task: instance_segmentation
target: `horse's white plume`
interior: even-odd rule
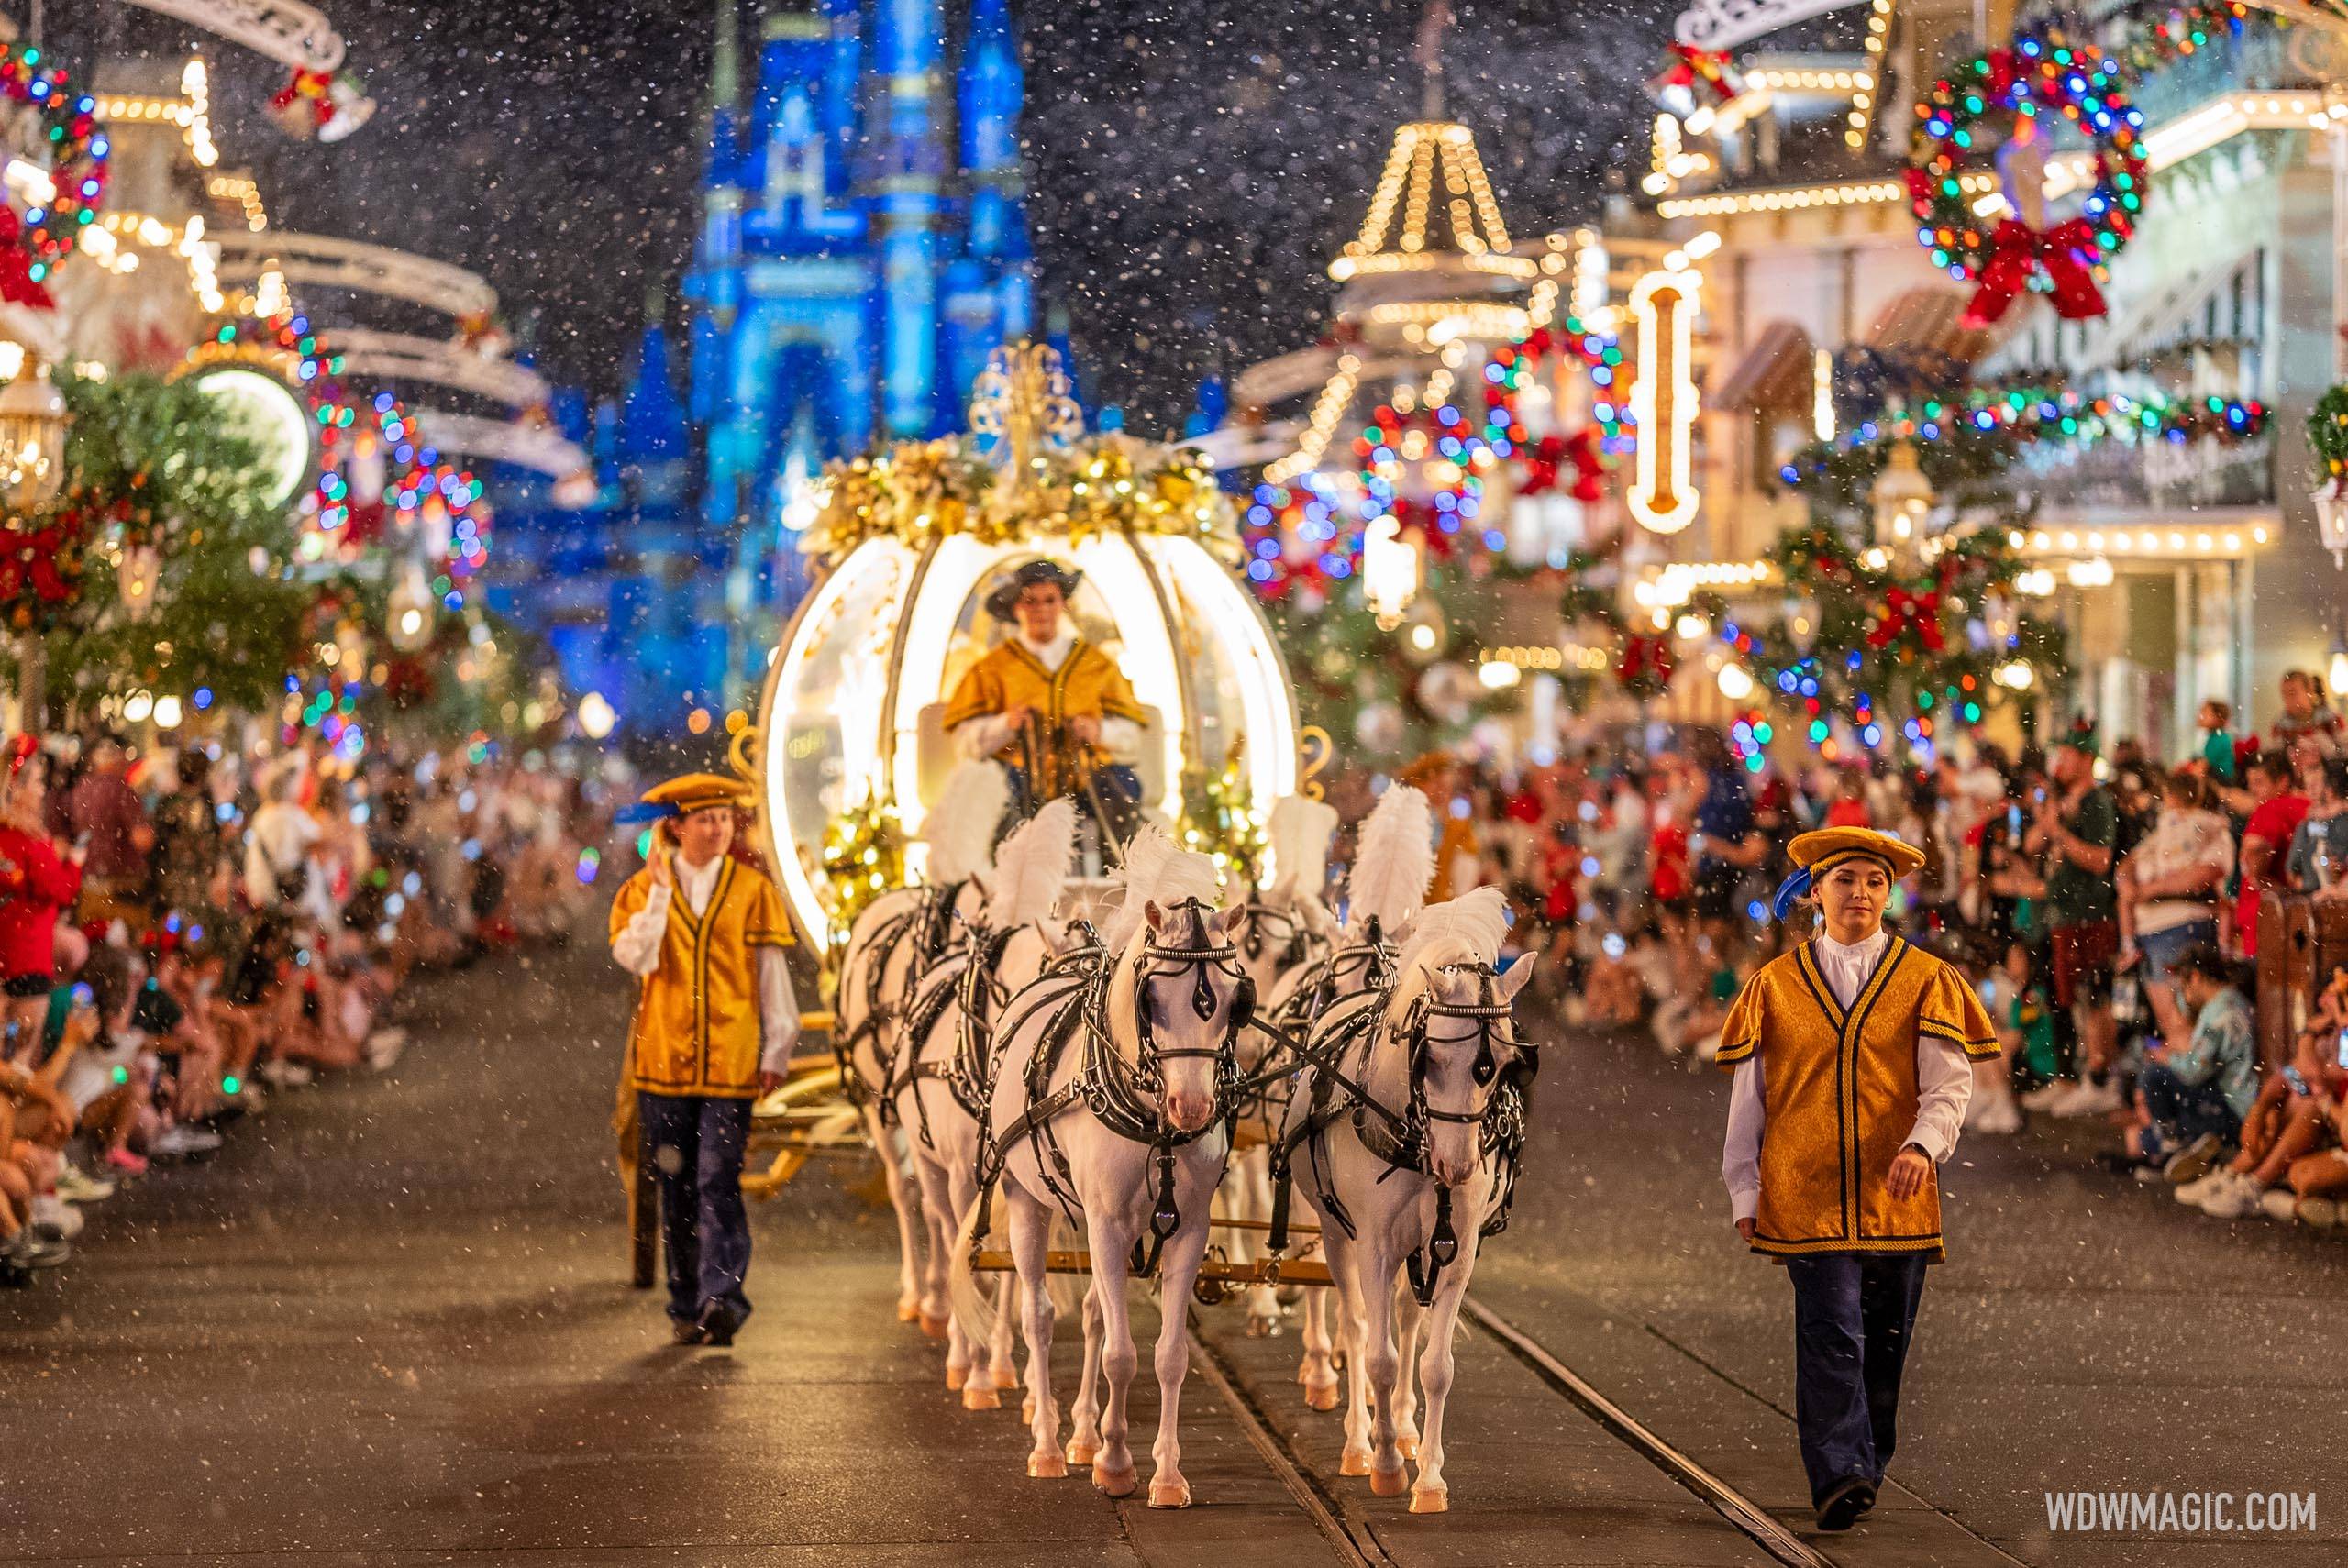
[[[958,766],[947,778],[937,806],[925,820],[921,836],[929,848],[926,879],[934,885],[962,881],[989,867],[995,831],[1010,804],[1009,782],[1002,767],[990,761],[970,761]]]
[[[1324,802],[1287,795],[1275,802],[1267,820],[1267,839],[1276,873],[1274,884],[1265,891],[1321,898],[1324,890],[1330,841],[1341,821],[1337,810]]]
[[[1412,924],[1398,965],[1405,972],[1421,960],[1432,966],[1473,960],[1488,965],[1496,965],[1508,923],[1509,910],[1504,894],[1496,887],[1483,887],[1423,911]]]
[[[1125,848],[1124,864],[1115,880],[1120,901],[1101,930],[1108,952],[1120,953],[1143,922],[1145,904],[1154,901],[1163,908],[1194,897],[1210,905],[1219,904],[1222,889],[1213,860],[1205,855],[1182,850],[1160,828],[1149,823],[1138,831]]]
[[[996,853],[986,916],[987,925],[998,932],[1042,921],[1051,913],[1069,874],[1075,853],[1076,809],[1072,799],[1064,797],[1052,801],[1005,839]]]
[[[1415,787],[1391,785],[1373,810],[1361,830],[1347,882],[1347,933],[1359,935],[1374,915],[1390,937],[1423,908],[1425,892],[1435,873],[1432,812],[1425,795]]]

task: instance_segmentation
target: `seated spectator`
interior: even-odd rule
[[[6,996],[7,1039],[0,1051],[8,1060],[28,1062],[37,1056],[50,994],[54,983],[60,913],[73,907],[81,889],[79,859],[50,838],[43,823],[47,760],[31,736],[11,740],[0,759],[0,993]]]
[[[2221,1218],[2237,1218],[2261,1211],[2265,1195],[2283,1182],[2296,1162],[2316,1153],[2334,1124],[2342,1089],[2348,1085],[2348,1073],[2340,1066],[2337,1044],[2342,1028],[2348,1025],[2348,970],[2340,970],[2318,996],[2308,1024],[2297,1036],[2290,1061],[2264,1081],[2240,1123],[2240,1153],[2221,1169],[2175,1188],[2178,1199]]]
[[[2186,1044],[2178,1046],[2175,1033],[2145,1046],[2145,1065],[2138,1079],[2138,1122],[2128,1133],[2129,1152],[2145,1166],[2157,1168],[2176,1186],[2198,1180],[2214,1165],[2223,1149],[2238,1142],[2243,1117],[2253,1110],[2258,1092],[2256,1036],[2251,1010],[2230,962],[2213,944],[2204,942],[2177,956],[2173,966],[2182,985],[2184,1010],[2192,1020]]]

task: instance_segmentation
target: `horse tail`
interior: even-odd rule
[[[988,1217],[994,1189],[982,1186],[962,1217],[950,1252],[948,1283],[951,1309],[962,1324],[966,1336],[982,1344],[992,1341],[1000,1318],[991,1300],[977,1281],[973,1260],[980,1228]]]

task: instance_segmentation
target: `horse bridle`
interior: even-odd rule
[[[1255,984],[1239,962],[1239,946],[1229,942],[1214,947],[1165,944],[1157,940],[1155,932],[1143,944],[1144,966],[1137,966],[1135,1008],[1140,1076],[1147,1082],[1157,1083],[1157,1064],[1176,1059],[1222,1059],[1232,1055],[1238,1033],[1253,1021]],[[1219,972],[1236,981],[1224,1034],[1213,1047],[1168,1048],[1159,1043],[1156,1032],[1157,1002],[1153,982],[1187,969],[1195,975],[1191,1008],[1202,1021],[1213,1018],[1218,1007],[1211,975]],[[1173,906],[1169,912],[1189,912],[1194,922],[1191,929],[1203,934],[1208,911],[1202,901],[1193,897]]]
[[[1267,922],[1279,922],[1288,930],[1275,964],[1284,971],[1306,961],[1314,933],[1310,926],[1294,913],[1255,901],[1243,907],[1248,917],[1247,932],[1241,947],[1249,960],[1260,960],[1269,946],[1266,932]]]
[[[1512,1007],[1494,998],[1495,973],[1490,966],[1479,964],[1470,970],[1479,979],[1479,1000],[1473,1003],[1446,1003],[1431,995],[1422,998],[1405,1019],[1391,1025],[1395,1036],[1407,1042],[1409,1096],[1406,1122],[1439,1122],[1481,1127],[1500,1097],[1487,1094],[1480,1108],[1468,1112],[1438,1110],[1426,1103],[1424,1077],[1432,1041],[1427,1029],[1429,1021],[1437,1017],[1475,1020],[1478,1027],[1472,1035],[1445,1038],[1446,1045],[1475,1039],[1479,1053],[1469,1071],[1478,1088],[1490,1088],[1500,1075],[1501,1064],[1495,1045],[1505,1044],[1523,1061],[1529,1061],[1532,1048],[1514,1037],[1513,1029],[1502,1027],[1512,1020]],[[1462,966],[1448,966],[1446,972],[1461,973]]]

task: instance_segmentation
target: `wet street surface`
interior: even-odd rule
[[[1843,1538],[1811,1534],[1791,1423],[1791,1295],[1776,1271],[1735,1243],[1716,1172],[1726,1080],[1664,1061],[1643,1037],[1558,1039],[1545,1055],[1528,1172],[1509,1231],[1487,1245],[1473,1296],[1654,1439],[1644,1452],[1485,1329],[1462,1331],[1448,1464],[1453,1512],[1423,1518],[1337,1474],[1338,1419],[1303,1408],[1294,1338],[1246,1339],[1237,1303],[1197,1313],[1198,1331],[1230,1385],[1196,1364],[1184,1394],[1184,1463],[1198,1506],[1178,1514],[1100,1496],[1085,1480],[1028,1481],[1017,1408],[969,1415],[944,1386],[942,1349],[894,1320],[893,1229],[858,1165],[817,1165],[754,1213],[753,1319],[730,1351],[672,1348],[656,1296],[627,1289],[626,1238],[607,1126],[627,992],[597,952],[508,957],[413,988],[415,1043],[394,1071],[285,1095],[208,1164],[165,1173],[95,1209],[71,1264],[0,1300],[0,1368],[10,1407],[0,1562],[305,1564],[1763,1564],[1810,1550],[1842,1564],[2348,1562],[2348,1485],[2333,1491],[2331,1440],[2348,1421],[2334,1324],[2348,1295],[2348,1242],[2265,1220],[2213,1221],[2095,1166],[2091,1130],[1966,1140],[1944,1173],[1952,1255],[1927,1285],[1893,1478],[1876,1517]],[[2315,1492],[2313,1534],[2049,1534],[2046,1491]],[[1157,1398],[1146,1353],[1158,1320],[1137,1292],[1134,1441],[1146,1493]],[[1689,1483],[1695,1472],[1784,1522],[1773,1551]],[[1057,1386],[1073,1388],[1074,1323],[1060,1330]]]

